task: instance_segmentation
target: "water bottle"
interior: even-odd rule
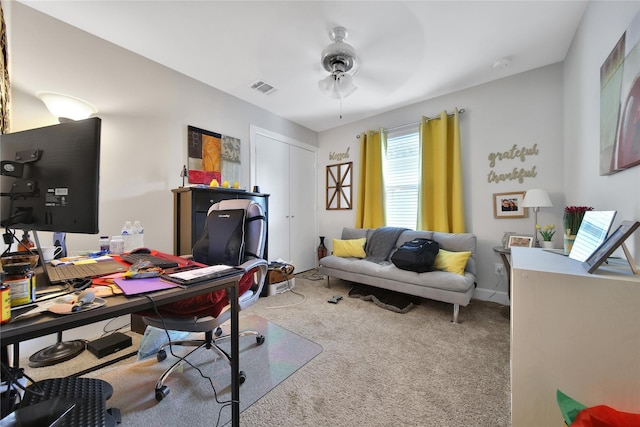
[[[139,221],[135,221],[133,227],[134,244],[134,248],[139,248],[144,247],[144,230],[142,225]]]
[[[118,255],[122,254],[124,251],[124,241],[122,235],[118,235],[120,236],[113,236],[110,241],[109,251],[111,254]]]
[[[132,225],[130,221],[126,221],[122,229],[122,230],[121,234],[124,242],[124,252],[129,252],[134,249],[133,244],[134,242],[132,241],[133,237],[133,229]]]

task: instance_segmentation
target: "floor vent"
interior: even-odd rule
[[[269,94],[270,94],[277,90],[272,86],[265,82],[261,80],[258,80],[251,84],[251,88],[258,91],[268,95]]]

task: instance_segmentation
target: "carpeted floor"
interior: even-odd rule
[[[397,313],[381,308],[371,302],[347,297],[353,283],[332,279],[328,289],[326,280],[306,280],[296,275],[295,293],[288,292],[263,299],[243,313],[258,314],[321,345],[324,351],[301,369],[241,414],[241,424],[254,427],[345,426],[363,425],[368,427],[399,426],[466,426],[510,426],[510,342],[509,321],[500,315],[500,305],[474,300],[469,306],[460,308],[460,324],[452,324],[452,305],[424,299],[405,314]],[[336,305],[326,302],[335,295],[344,296]]]
[[[231,419],[231,406],[223,404],[231,399],[230,378],[230,366],[218,358],[216,352],[200,349],[189,356],[188,360],[201,371],[187,365],[174,372],[165,383],[171,391],[161,402],[156,402],[154,391],[156,382],[162,373],[175,359],[171,356],[159,364],[153,356],[140,362],[109,370],[96,376],[110,383],[114,389],[114,396],[107,402],[108,406],[120,409],[124,426],[145,427],[156,420],[163,420],[163,425],[190,425],[197,426],[226,424]],[[246,381],[240,388],[240,410],[244,410],[322,351],[320,346],[256,315],[241,318],[240,328],[260,331],[266,338],[264,344],[257,346],[254,337],[243,338],[240,343],[240,369],[246,373]],[[185,348],[175,347],[174,352],[178,357],[186,353]],[[210,382],[202,376],[212,378]]]
[[[347,297],[353,283],[332,279],[330,289],[325,278],[321,280],[316,271],[297,273],[295,290],[261,299],[254,305],[241,313],[241,320],[255,315],[321,346],[323,351],[240,413],[241,425],[256,427],[341,426],[365,425],[370,426],[510,426],[509,321],[501,316],[499,305],[475,300],[468,306],[460,308],[460,324],[451,323],[452,305],[423,299],[405,314],[385,310],[368,301]],[[191,419],[211,405],[210,399],[192,398],[186,402],[180,399],[190,393],[179,393],[174,380],[171,394],[156,406],[169,411],[183,425],[215,425],[217,420],[208,418],[205,424]],[[123,375],[124,369],[109,367],[98,374],[124,378],[134,388],[123,395],[135,402],[136,393],[152,398],[147,386],[136,385],[139,381],[135,375]],[[141,423],[128,416],[122,427],[148,425],[147,409],[139,408],[136,417]],[[64,363],[38,374],[49,378],[54,371],[65,372]],[[189,381],[188,387],[206,388],[205,380],[198,378]],[[335,295],[344,296],[336,305],[326,302]],[[269,364],[273,359],[270,355],[257,365]],[[125,366],[135,362],[134,358],[119,363]],[[252,386],[249,376],[242,388]],[[227,382],[219,380],[223,390]],[[215,362],[216,367],[221,367],[223,362]]]

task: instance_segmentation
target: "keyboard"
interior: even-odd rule
[[[139,253],[129,253],[120,255],[123,260],[131,264],[134,264],[139,261],[147,261],[154,266],[164,269],[178,267],[179,263],[172,261],[149,254]]]
[[[55,267],[45,265],[45,270],[51,284],[53,284],[75,279],[80,278],[89,278],[102,276],[114,273],[126,271],[126,267],[122,264],[116,261],[103,261],[89,264],[63,265]]]

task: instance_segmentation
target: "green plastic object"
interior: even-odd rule
[[[577,416],[580,411],[587,408],[586,406],[578,402],[572,398],[568,396],[559,390],[557,390],[557,401],[561,411],[562,415],[567,426],[571,425]]]

